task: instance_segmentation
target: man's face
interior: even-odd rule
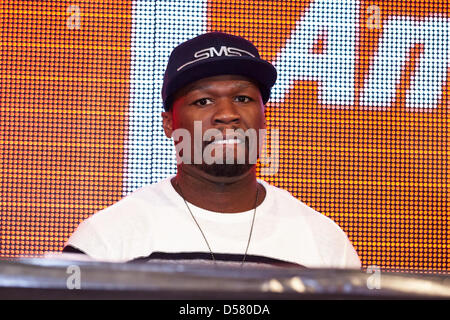
[[[163,123],[166,136],[171,137],[175,129],[185,129],[190,133],[192,159],[194,158],[195,144],[194,138],[202,140],[198,142],[203,156],[201,162],[193,165],[207,173],[216,176],[237,176],[246,172],[254,166],[254,162],[249,161],[249,149],[251,145],[249,137],[245,137],[236,133],[253,131],[258,133],[255,142],[259,151],[259,129],[265,129],[264,107],[258,86],[251,80],[245,77],[233,75],[224,75],[201,79],[192,83],[180,90],[175,96],[171,111],[163,113]],[[205,155],[216,159],[223,156],[222,164],[205,161]],[[194,134],[194,121],[198,127],[201,123],[201,136]],[[233,164],[229,163],[232,158]],[[206,141],[202,141],[205,136]]]

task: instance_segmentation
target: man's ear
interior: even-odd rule
[[[173,126],[173,113],[170,111],[165,111],[167,112],[162,112],[161,115],[163,119],[163,127],[166,137],[168,137],[170,139],[172,138]]]

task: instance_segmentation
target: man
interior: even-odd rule
[[[264,104],[269,100],[270,90],[276,79],[276,70],[271,64],[261,59],[255,46],[244,38],[215,32],[202,35],[183,43],[172,51],[165,74],[162,95],[165,110],[162,114],[164,131],[167,137],[174,137],[178,158],[177,175],[135,191],[117,203],[95,214],[83,222],[70,238],[64,252],[82,252],[95,259],[110,261],[129,261],[139,259],[149,259],[234,261],[240,263],[263,263],[311,267],[360,268],[359,258],[344,232],[332,220],[310,208],[284,191],[256,178],[254,146],[260,146],[259,135],[247,135],[249,131],[260,132],[265,129]]]

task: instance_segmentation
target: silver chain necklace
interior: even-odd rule
[[[195,217],[192,212],[188,204],[178,183],[176,180],[176,184],[179,190],[187,208],[202,235],[209,250],[213,261],[216,263],[216,260],[214,254],[204,233]],[[255,202],[253,215],[251,227],[247,244],[246,248],[241,265],[241,266],[244,264],[247,254],[252,235],[256,212],[256,208],[259,192],[258,186],[257,188],[257,192]]]

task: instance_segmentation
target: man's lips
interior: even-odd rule
[[[245,143],[245,136],[239,135],[230,135],[226,136],[220,136],[212,137],[212,141],[206,142],[206,145],[226,145],[230,144],[231,145],[235,145],[243,143]]]
[[[223,140],[216,140],[210,143],[212,145],[217,145],[234,144],[238,144],[243,143],[243,141],[238,139],[227,139]]]

